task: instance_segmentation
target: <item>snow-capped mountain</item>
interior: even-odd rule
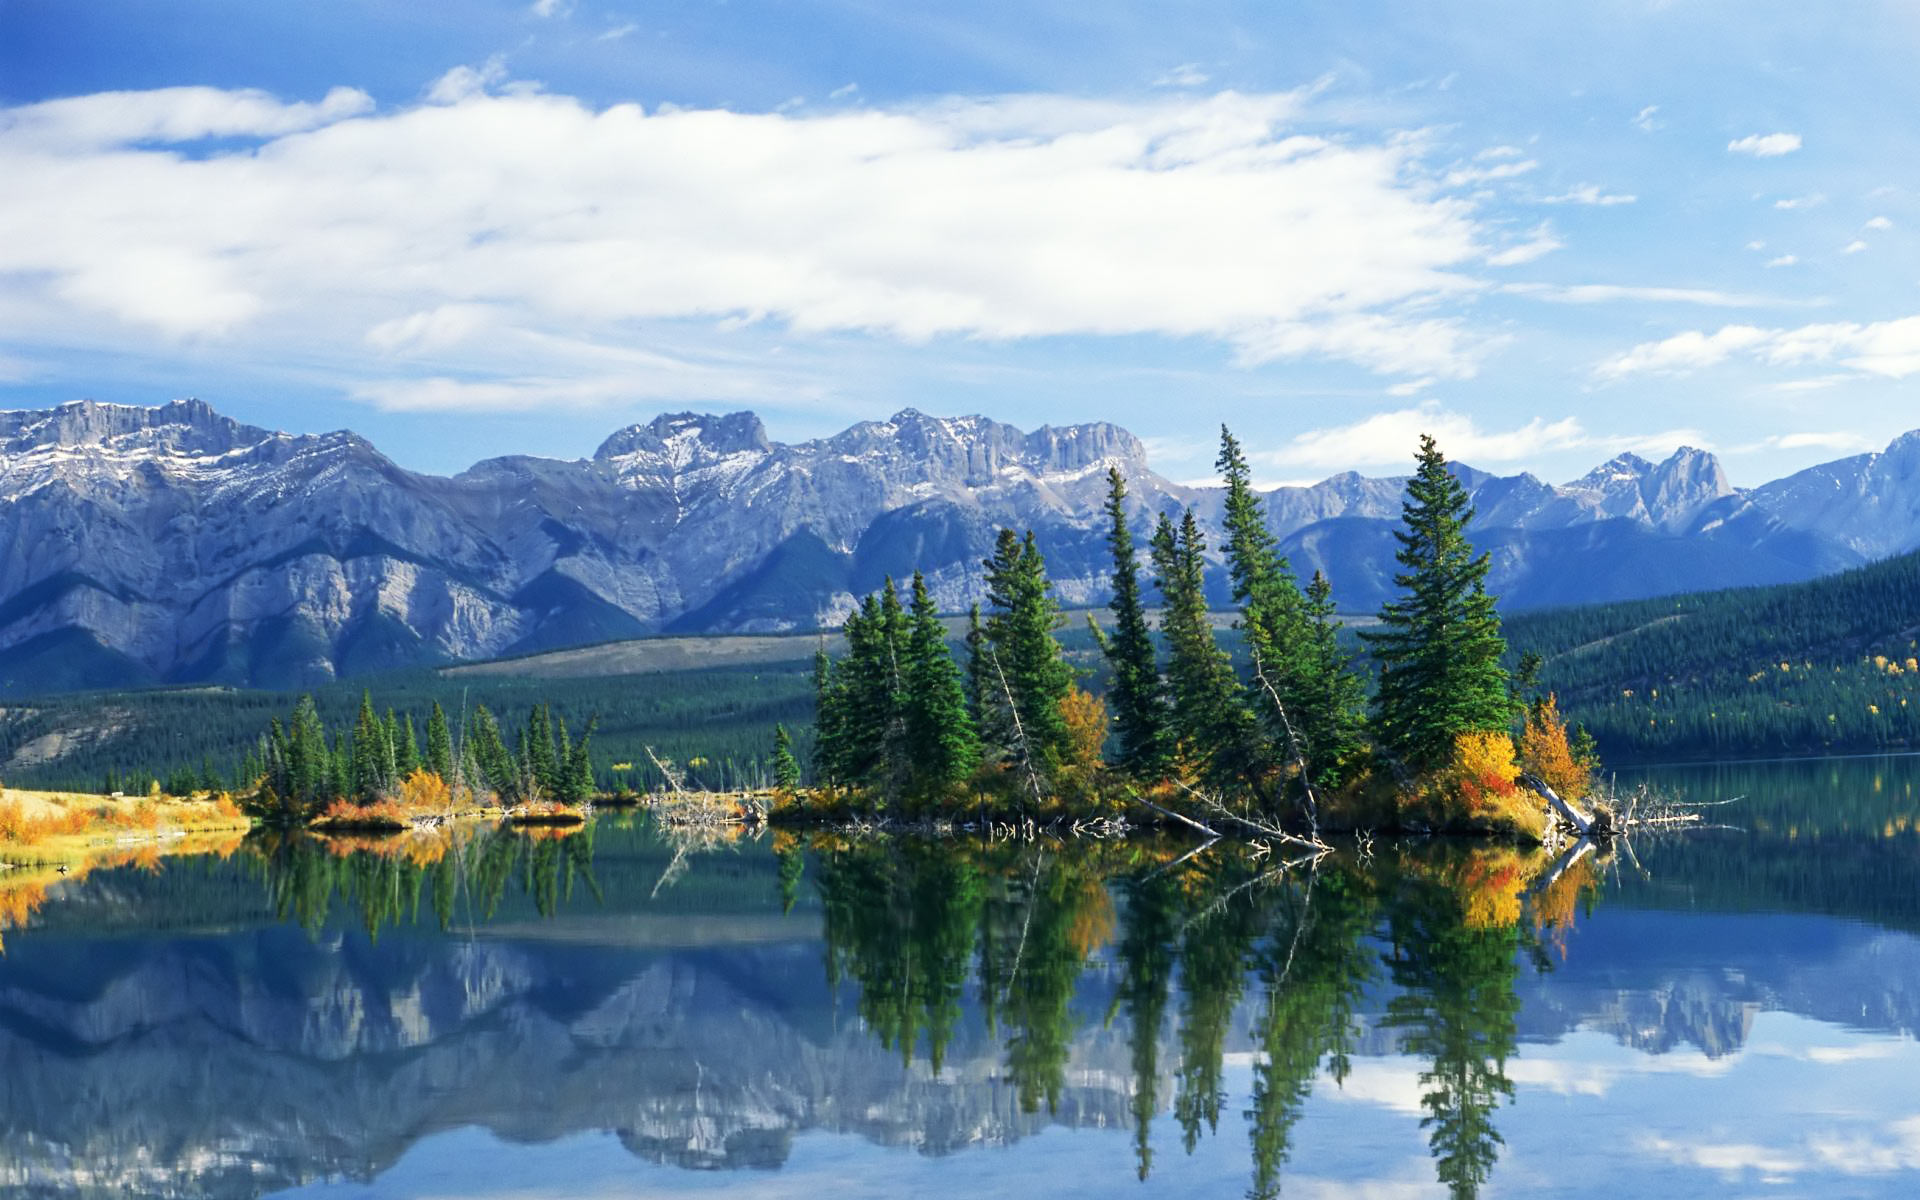
[[[1025,431],[980,417],[936,418],[911,410],[793,446],[771,441],[755,415],[670,414],[614,433],[590,459],[493,458],[449,479],[405,471],[355,434],[288,435],[239,424],[192,400],[147,409],[81,401],[48,411],[0,413],[0,689],[16,692],[161,681],[303,685],[346,673],[428,660],[480,657],[666,631],[767,631],[836,624],[859,594],[919,567],[949,609],[979,598],[978,565],[1002,525],[1037,532],[1061,596],[1071,604],[1102,601],[1108,569],[1101,509],[1110,465],[1126,475],[1140,532],[1158,511],[1190,504],[1212,522],[1220,510],[1219,490],[1181,486],[1152,473],[1139,440],[1109,423]],[[1625,454],[1566,486],[1457,468],[1479,509],[1473,536],[1495,556],[1494,589],[1511,608],[1804,578],[1920,545],[1920,435],[1907,435],[1882,454],[1841,460],[1745,493],[1730,487],[1712,455],[1685,449],[1658,465]],[[1345,475],[1269,494],[1270,523],[1302,573],[1324,568],[1348,609],[1371,609],[1389,592],[1402,480]]]

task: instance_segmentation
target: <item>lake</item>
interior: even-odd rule
[[[1548,880],[1536,855],[1429,843],[1344,851],[1309,869],[1180,841],[958,844],[789,837],[675,843],[633,816],[607,816],[574,836],[499,833],[381,843],[259,839],[231,852],[127,863],[0,893],[0,1192],[24,1196],[954,1196],[1041,1193],[1051,1196],[1897,1196],[1920,1188],[1920,836],[1913,828],[1920,758],[1878,758],[1653,771],[1664,787],[1730,803],[1710,811],[1730,828],[1648,840]]]

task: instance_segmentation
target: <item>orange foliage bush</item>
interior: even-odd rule
[[[404,829],[410,825],[410,817],[393,800],[381,800],[364,806],[347,799],[335,799],[312,824],[322,827],[333,826],[362,829]]]
[[[1068,765],[1077,770],[1090,772],[1100,766],[1108,729],[1108,715],[1104,700],[1076,687],[1072,687],[1059,703],[1059,710],[1068,731]]]
[[[1530,711],[1519,742],[1519,758],[1524,769],[1538,777],[1564,799],[1577,802],[1591,789],[1591,775],[1587,767],[1577,760],[1571,749],[1565,720],[1557,708],[1557,698],[1550,693],[1545,700]]]
[[[1479,731],[1459,734],[1455,739],[1453,769],[1455,785],[1471,810],[1479,810],[1490,800],[1510,796],[1514,793],[1517,770],[1512,739],[1502,731]]]
[[[451,806],[452,796],[450,787],[439,775],[422,769],[417,769],[399,784],[396,800],[400,807],[409,811],[442,812]]]
[[[0,801],[0,842],[12,842],[24,845],[34,845],[48,836],[71,835],[85,832],[92,822],[87,811],[61,808],[41,815],[30,815],[18,801]]]

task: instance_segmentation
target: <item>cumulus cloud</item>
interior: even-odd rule
[[[853,333],[905,341],[1139,334],[1214,339],[1247,364],[1312,356],[1392,375],[1463,379],[1495,341],[1432,309],[1436,300],[1481,289],[1472,264],[1527,261],[1557,244],[1543,226],[1529,243],[1489,255],[1474,202],[1435,191],[1417,139],[1300,134],[1305,94],[1175,96],[1130,103],[1024,96],[947,101],[910,107],[788,113],[594,106],[505,84],[498,62],[448,72],[416,107],[376,112],[364,94],[339,89],[315,104],[286,104],[258,93],[187,89],[111,94],[0,111],[0,227],[34,233],[0,241],[0,302],[16,320],[15,338],[125,347],[142,329],[161,338],[227,339],[254,353],[347,363],[379,351],[396,377],[419,374],[427,403],[505,403],[536,392],[558,363],[501,374],[526,386],[476,390],[440,358],[518,344],[502,332],[556,333],[631,345],[637,331],[755,323],[785,335]],[[255,141],[182,156],[175,142],[243,134]],[[376,403],[416,403],[383,382],[363,393]]]
[[[1841,252],[1844,255],[1853,255],[1864,251],[1868,249],[1868,243],[1863,240],[1856,239],[1844,247]]]
[[[1480,463],[1510,463],[1543,453],[1586,445],[1592,441],[1576,417],[1549,422],[1539,417],[1516,429],[1497,431],[1482,430],[1471,417],[1430,402],[1415,407],[1374,414],[1352,424],[1309,431],[1294,437],[1285,447],[1254,456],[1268,466],[1333,470],[1357,467],[1400,466],[1408,462],[1421,434],[1433,435],[1452,460]]]
[[[1825,203],[1827,197],[1822,193],[1813,193],[1804,195],[1784,198],[1775,201],[1774,205],[1776,209],[1791,211],[1813,208]]]
[[[1605,379],[1644,373],[1682,373],[1721,364],[1737,354],[1768,366],[1795,367],[1813,364],[1833,364],[1861,374],[1898,379],[1920,372],[1920,316],[1870,323],[1828,322],[1787,329],[1765,329],[1747,325],[1728,325],[1715,332],[1689,331],[1663,340],[1641,344],[1599,365],[1596,372]]]
[[[1885,216],[1876,216],[1865,222],[1864,228],[1877,231],[1890,230],[1893,226],[1893,222]]]
[[[1764,265],[1768,268],[1777,268],[1791,266],[1797,264],[1799,260],[1797,256],[1792,254],[1784,254],[1771,259]]]
[[[310,130],[371,111],[375,104],[368,94],[355,88],[335,87],[318,103],[284,103],[267,93],[255,89],[226,90],[196,85],[135,92],[106,92],[42,102],[0,110],[0,145],[23,150],[39,149],[50,156],[66,157],[139,143],[178,144],[213,138],[274,138]]]
[[[1656,118],[1660,105],[1648,105],[1639,111],[1633,119],[1631,123],[1642,131],[1650,133],[1661,127],[1661,123]]]
[[[1802,140],[1799,134],[1781,132],[1763,135],[1750,135],[1736,139],[1728,143],[1727,150],[1732,153],[1744,154],[1759,158],[1777,157],[1792,153],[1802,148]]]

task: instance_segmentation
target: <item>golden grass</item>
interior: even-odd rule
[[[0,788],[0,863],[14,865],[78,865],[106,850],[145,843],[177,842],[188,835],[206,833],[244,834],[251,824],[228,794],[201,794],[191,798],[114,796],[80,793],[34,791]]]

